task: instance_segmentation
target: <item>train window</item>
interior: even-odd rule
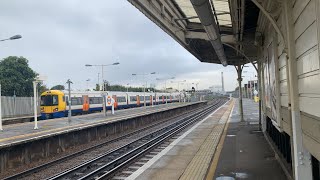
[[[123,96],[119,96],[121,97],[117,97],[117,102],[126,102],[126,98]]]
[[[58,96],[57,95],[53,95],[52,98],[52,105],[58,105]]]
[[[156,96],[153,96],[153,100],[157,99],[156,98]]]
[[[90,104],[102,104],[102,97],[89,97]]]
[[[51,106],[52,104],[52,95],[47,95],[45,96],[41,96],[41,104],[40,102],[41,106]]]
[[[103,102],[103,98],[101,97],[99,97],[97,98],[98,104],[102,104]]]
[[[80,97],[71,97],[71,105],[82,105],[82,98]]]
[[[137,97],[135,96],[130,96],[130,101],[137,101]]]
[[[147,101],[150,100],[150,96],[146,96],[145,98]]]
[[[144,96],[140,96],[139,95],[140,101],[144,101]]]

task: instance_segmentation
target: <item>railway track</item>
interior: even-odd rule
[[[181,114],[182,118],[176,122],[159,130],[149,134],[137,140],[116,149],[103,154],[85,163],[81,164],[49,178],[50,179],[90,179],[90,177],[97,176],[93,174],[100,174],[102,168],[103,173],[107,171],[110,173],[101,177],[109,176],[115,172],[126,164],[130,161],[134,159],[150,149],[179,131],[180,131],[192,122],[190,120],[186,121],[188,119],[193,119],[192,123],[198,118],[203,117],[207,111],[209,112],[218,107],[226,101],[224,100],[219,100],[214,104],[204,110],[206,111],[201,111],[202,107],[195,109],[187,113]],[[162,121],[132,132],[111,140],[107,141],[77,152],[52,161],[16,174],[4,179],[19,179],[30,176],[34,173],[41,172],[41,171],[54,165],[56,165],[77,157],[89,152],[93,150],[104,146],[108,144],[116,142],[129,137],[143,130],[146,130],[152,127],[173,119],[177,119],[177,117],[173,117],[167,120]],[[119,167],[111,171],[110,172],[110,167]],[[190,122],[189,124],[183,123],[183,121]],[[181,129],[172,128],[175,126]],[[169,132],[173,133],[168,135],[168,131]],[[159,138],[163,138],[161,142]],[[192,113],[194,115],[187,115]]]
[[[89,161],[63,172],[49,178],[49,180],[62,179],[76,179],[80,180],[85,179],[110,179],[113,175],[126,166],[132,163],[136,159],[142,156],[151,150],[155,148],[168,139],[173,136],[180,132],[192,124],[203,118],[205,116],[222,105],[223,103],[222,101],[218,101],[218,102],[205,109],[200,112],[195,113],[159,130],[146,135],[128,144],[108,152],[97,157]]]

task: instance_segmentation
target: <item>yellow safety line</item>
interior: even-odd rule
[[[234,99],[231,104],[232,104],[227,111],[230,111],[229,113],[230,113],[224,129],[221,138],[214,154],[214,156],[210,166],[208,172],[206,176],[206,180],[213,180],[215,173],[219,160],[221,152],[223,148],[223,146],[227,132],[228,126],[229,126],[230,114],[232,113],[234,105]],[[232,107],[232,109],[230,110],[230,107]]]
[[[138,117],[144,115],[145,115],[162,110],[169,109],[171,108],[166,107],[164,108],[163,108],[156,110],[140,113],[136,113],[130,116],[125,115],[116,117],[113,117],[109,119],[102,119],[91,123],[83,124],[79,124],[71,126],[58,128],[47,130],[42,131],[33,133],[25,134],[14,136],[7,138],[0,139],[0,142],[8,141],[16,139],[30,137],[36,135],[57,131],[58,134],[59,130],[64,130],[66,129],[71,130],[77,127],[81,127],[81,126],[85,127],[89,127],[91,126],[100,124],[102,122],[115,120],[125,118],[123,117],[130,118]],[[177,106],[175,107],[178,107],[183,106],[181,105]],[[87,126],[84,126],[85,125]]]

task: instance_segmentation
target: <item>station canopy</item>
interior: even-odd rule
[[[223,46],[223,51],[227,60],[227,65],[233,65],[244,64],[257,61],[257,47],[254,45],[258,19],[260,12],[258,8],[249,0],[174,0],[170,1],[164,0],[127,0],[130,2],[156,24],[173,38],[198,59],[202,62],[214,63],[221,64],[221,58],[217,54],[216,48],[212,44],[208,31],[204,26],[209,18],[213,17],[217,31],[219,34],[220,42]],[[200,13],[207,11],[201,19],[195,7],[195,3],[201,4],[203,2],[207,3],[209,8],[201,9]],[[210,16],[207,15],[209,11]]]

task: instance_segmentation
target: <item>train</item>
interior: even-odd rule
[[[103,97],[112,97],[114,101],[114,110],[132,108],[143,106],[146,103],[147,106],[154,105],[177,102],[179,102],[180,94],[178,93],[169,93],[131,92],[95,91],[86,91],[82,92],[78,91],[71,91],[71,95],[70,99],[71,103],[71,112],[73,115],[93,113],[94,112],[101,112],[103,109]],[[41,118],[42,120],[49,119],[65,117],[68,115],[69,105],[69,97],[67,91],[55,90],[50,90],[43,92],[40,96],[40,104]],[[110,102],[106,104],[106,109],[109,110],[113,107]]]

